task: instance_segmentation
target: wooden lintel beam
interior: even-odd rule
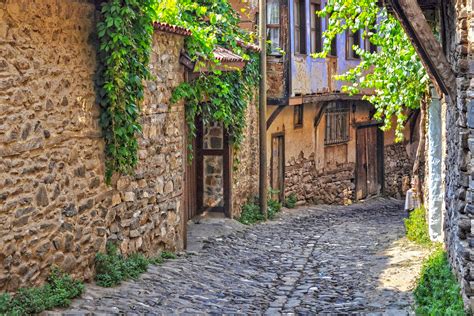
[[[415,0],[387,0],[389,5],[407,33],[421,59],[431,78],[451,100],[454,100],[456,93],[456,79],[452,69],[443,51],[441,44],[437,41],[417,1]]]

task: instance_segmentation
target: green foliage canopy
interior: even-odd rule
[[[351,83],[343,87],[343,91],[353,94],[364,93],[369,89],[376,93],[364,95],[364,99],[369,101],[376,107],[375,119],[384,121],[383,129],[388,131],[392,126],[392,119],[396,117],[396,136],[398,141],[403,139],[403,129],[407,116],[407,109],[418,109],[423,96],[428,92],[429,78],[412,44],[397,19],[384,8],[377,5],[378,0],[328,0],[327,5],[317,14],[328,17],[329,24],[327,29],[323,34],[325,38],[322,52],[312,55],[316,58],[326,57],[331,48],[331,42],[337,35],[349,31],[362,30],[362,36],[379,48],[372,53],[355,45],[354,48],[361,59],[360,64],[346,73],[336,77],[336,79]]]
[[[249,103],[253,98],[255,88],[259,79],[259,68],[258,55],[254,52],[248,51],[241,43],[251,44],[255,36],[251,33],[243,31],[239,26],[239,16],[227,0],[163,0],[158,6],[158,20],[188,28],[193,34],[186,39],[186,52],[196,64],[195,71],[199,73],[197,78],[190,82],[181,84],[174,91],[172,101],[184,100],[186,104],[186,120],[190,130],[190,137],[195,136],[195,121],[198,116],[206,123],[211,121],[223,123],[235,147],[241,143],[245,124],[245,112]],[[219,46],[226,48],[241,56],[247,63],[243,70],[235,69],[223,69],[222,63],[214,57],[213,51]]]

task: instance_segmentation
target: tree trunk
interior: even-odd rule
[[[416,195],[421,206],[424,203],[423,188],[422,182],[420,178],[421,165],[424,160],[425,156],[425,148],[426,128],[427,108],[428,96],[427,94],[421,99],[420,110],[419,138],[419,142],[413,167],[413,176],[414,182],[413,186],[416,191]]]

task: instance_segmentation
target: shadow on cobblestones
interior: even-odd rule
[[[83,298],[74,302],[71,310],[61,312],[69,314],[110,313],[172,315],[177,314],[265,314],[294,313],[304,315],[343,313],[382,314],[402,315],[410,313],[412,283],[419,271],[419,265],[426,251],[418,248],[404,239],[403,215],[402,206],[398,201],[378,199],[369,202],[345,207],[323,206],[306,207],[284,212],[277,220],[248,228],[223,237],[210,238],[199,253],[182,257],[159,266],[154,266],[136,282],[128,282],[115,289],[105,289],[89,286]]]

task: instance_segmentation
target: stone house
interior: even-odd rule
[[[350,96],[340,91],[344,83],[335,80],[333,75],[342,74],[359,63],[359,57],[351,46],[357,45],[363,49],[376,50],[368,41],[363,39],[361,32],[338,35],[332,46],[331,54],[326,59],[315,59],[310,55],[322,51],[323,40],[322,33],[328,22],[314,13],[324,7],[326,0],[267,0],[268,39],[272,42],[268,59],[268,112],[267,129],[268,162],[271,188],[279,190],[281,200],[293,192],[300,203],[315,203],[344,204],[382,193],[401,198],[406,190],[404,183],[408,183],[418,143],[418,131],[419,117],[418,112],[411,113],[406,123],[405,136],[402,142],[395,143],[393,130],[383,133],[379,128],[381,124],[373,119],[374,110],[372,105],[362,99],[362,95]]]
[[[472,154],[474,150],[474,86],[473,82],[474,66],[473,52],[474,18],[473,12],[474,4],[471,0],[458,0],[450,1],[444,0],[428,1],[388,0],[385,4],[400,21],[411,40],[431,77],[433,85],[432,93],[433,99],[428,109],[427,144],[428,149],[426,195],[429,216],[430,232],[433,239],[444,240],[452,265],[462,288],[462,293],[466,307],[474,308],[474,246],[473,242],[474,230],[474,182]]]
[[[104,251],[107,242],[116,242],[124,255],[139,252],[152,255],[164,249],[175,251],[184,249],[186,240],[186,223],[190,216],[189,206],[196,203],[196,195],[190,192],[190,179],[198,177],[187,161],[187,131],[185,122],[184,103],[170,104],[170,97],[174,88],[192,76],[180,62],[187,30],[160,23],[155,24],[150,68],[155,79],[146,83],[145,99],[141,107],[141,122],[144,134],[139,136],[139,164],[133,176],[114,176],[110,187],[104,183],[104,143],[99,123],[100,108],[97,103],[94,79],[97,67],[96,58],[96,27],[99,1],[87,0],[8,0],[0,2],[0,291],[15,291],[18,287],[41,283],[47,276],[52,265],[57,265],[77,278],[92,280],[94,273],[94,259],[97,252]],[[213,166],[218,179],[227,169],[225,205],[226,214],[231,217],[238,215],[240,204],[257,190],[258,163],[254,154],[257,144],[256,125],[256,107],[249,106],[247,116],[248,122],[244,141],[238,154],[240,164],[237,169]],[[213,152],[208,160],[213,164],[232,163],[230,146],[226,144],[219,153]],[[214,126],[207,128],[199,142],[216,131],[221,143],[225,134]],[[223,52],[224,59],[232,52]]]

